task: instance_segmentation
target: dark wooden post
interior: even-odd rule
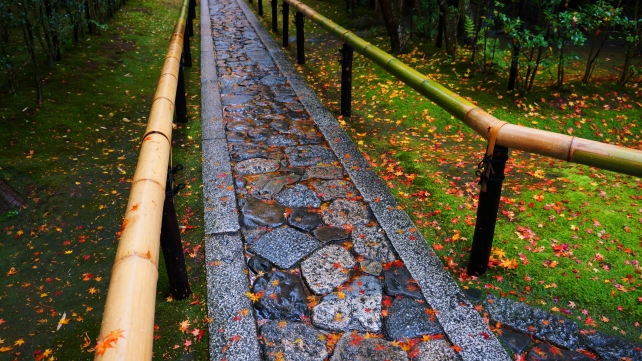
[[[168,175],[166,185],[166,195],[163,207],[163,211],[161,231],[160,237],[162,250],[170,286],[170,293],[174,299],[179,300],[187,298],[191,293],[182,245],[176,212],[173,201],[175,193],[185,185],[176,186],[172,188],[173,179],[175,173],[184,167],[178,165],[173,168],[168,170]]]
[[[289,38],[288,40],[289,34],[289,5],[288,3],[284,1],[283,4],[283,32],[282,36],[283,42],[283,47],[288,47],[289,43]]]
[[[258,0],[258,12],[259,16],[263,16],[264,15],[263,10],[263,0]]]
[[[175,101],[176,123],[185,123],[189,120],[187,112],[185,83],[183,65],[179,66],[179,71]]]
[[[341,114],[345,117],[351,117],[351,94],[352,72],[353,54],[353,50],[348,44],[343,44],[341,66],[342,66],[341,79]]]
[[[181,64],[186,67],[190,67],[192,66],[192,62],[190,42],[188,31],[186,28],[185,30],[183,38],[183,44],[182,53]]]
[[[478,205],[477,216],[471,252],[467,268],[467,275],[481,275],[487,270],[490,257],[501,193],[505,164],[508,158],[508,148],[497,145],[495,145],[493,151],[492,157],[486,164],[485,168],[481,175],[481,182],[482,188],[480,192]]]
[[[304,41],[304,17],[302,13],[297,11],[295,17],[296,24],[297,42],[297,60],[298,64],[305,64]]]
[[[277,5],[277,0],[271,0],[272,16],[272,31],[276,34],[278,31],[278,23],[277,14],[278,10]]]

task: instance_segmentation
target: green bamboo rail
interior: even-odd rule
[[[352,32],[338,25],[297,0],[283,0],[334,36],[414,89],[463,122],[483,137],[489,140],[492,129],[496,135],[496,143],[502,146],[547,156],[554,158],[613,171],[642,178],[642,151],[561,134],[502,122],[475,105],[410,67],[379,48],[362,39]]]
[[[132,181],[130,194],[112,272],[94,360],[111,360],[132,361],[152,360],[154,316],[158,270],[161,224],[170,151],[174,108],[184,36],[187,23],[189,0],[184,0],[170,42],[152,105],[146,130],[143,136],[138,162]]]

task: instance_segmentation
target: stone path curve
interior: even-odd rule
[[[201,0],[203,162],[208,300],[211,360],[480,360],[502,361],[511,359],[464,293],[444,268],[439,259],[345,133],[307,85],[242,0]],[[577,343],[575,333],[560,336],[546,329],[532,335],[573,350]],[[508,331],[502,341],[518,355],[530,344],[530,336]],[[493,319],[503,318],[508,310],[524,307],[485,301]],[[540,355],[562,355],[555,346],[544,344],[528,357],[534,360],[558,360]],[[564,350],[564,360],[582,360],[584,355]],[[512,329],[524,332],[518,322]]]

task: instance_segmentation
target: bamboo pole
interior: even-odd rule
[[[109,361],[152,360],[154,314],[157,282],[161,224],[169,159],[176,88],[183,44],[183,36],[187,19],[189,0],[184,0],[170,43],[150,112],[147,128],[143,136],[137,165],[134,175],[127,208],[121,229],[121,234],[112,271],[96,352],[94,360]]]
[[[630,148],[622,147],[562,134],[504,123],[475,105],[449,90],[433,80],[413,69],[384,51],[362,39],[352,32],[338,25],[297,0],[284,0],[301,13],[364,56],[377,64],[463,122],[483,137],[489,139],[492,127],[502,127],[497,133],[496,144],[509,148],[521,150],[555,158],[635,176],[642,177],[642,151]]]

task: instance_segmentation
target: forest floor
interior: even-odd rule
[[[99,330],[120,228],[124,214],[139,147],[158,79],[181,2],[175,0],[159,2],[144,0],[132,0],[106,24],[100,34],[84,36],[78,45],[65,48],[62,61],[43,70],[44,105],[36,105],[30,63],[24,69],[25,74],[18,78],[16,95],[0,93],[0,176],[21,194],[27,204],[24,208],[0,216],[0,251],[3,255],[0,271],[0,360],[93,360],[95,343],[100,340]],[[190,123],[176,126],[173,135],[173,162],[183,164],[185,169],[176,176],[177,183],[187,184],[175,199],[193,294],[186,301],[175,301],[168,297],[169,288],[164,264],[161,258],[156,310],[154,351],[157,359],[206,359],[208,347],[203,240],[200,144],[200,118],[199,41],[192,41],[193,67],[185,70]]]
[[[642,272],[640,265],[642,246],[642,181],[637,178],[515,150],[511,150],[507,166],[495,235],[490,269],[483,276],[471,277],[465,274],[475,224],[478,188],[477,167],[485,151],[486,141],[463,124],[356,52],[353,67],[352,117],[340,118],[340,42],[310,21],[305,21],[306,63],[297,67],[325,104],[340,120],[345,129],[391,189],[446,265],[464,288],[477,288],[489,293],[513,298],[554,313],[559,313],[575,320],[585,332],[597,330],[636,342],[642,339]],[[545,69],[538,77],[532,92],[525,94],[506,90],[509,53],[503,50],[498,71],[492,75],[481,74],[470,60],[470,49],[463,49],[455,62],[446,56],[445,51],[414,36],[410,53],[397,56],[402,61],[462,96],[470,99],[497,118],[512,123],[642,150],[642,79],[632,81],[624,87],[616,84],[619,73],[617,44],[607,44],[590,85],[580,83],[587,49],[575,48],[577,56],[567,67],[566,85],[562,88],[555,87],[555,69]],[[346,14],[344,2],[324,0],[322,9],[312,2],[310,6],[343,27],[353,30],[355,20],[370,10],[357,7],[355,14]],[[372,27],[355,33],[386,51],[390,49],[384,27]],[[290,47],[285,49],[292,62],[296,62],[295,31],[290,29]],[[267,8],[263,20],[265,28],[271,29],[271,12]],[[276,38],[281,43],[281,20]]]

